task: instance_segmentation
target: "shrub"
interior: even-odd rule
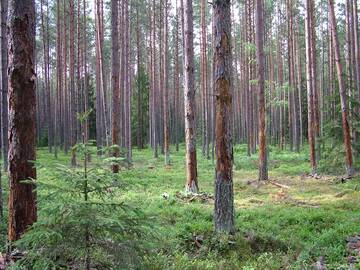
[[[144,214],[137,209],[117,199],[120,194],[119,188],[125,184],[120,181],[119,177],[110,171],[110,166],[101,166],[94,164],[89,165],[85,157],[91,153],[87,144],[80,144],[76,146],[76,150],[83,158],[81,167],[71,168],[59,165],[53,177],[46,179],[40,179],[37,183],[37,192],[40,194],[38,220],[20,240],[15,243],[16,248],[24,251],[24,256],[12,268],[39,269],[131,269],[139,266],[147,250],[144,240],[148,232]]]

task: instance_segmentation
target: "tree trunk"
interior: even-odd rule
[[[156,129],[157,131],[156,111],[155,102],[156,104],[157,86],[156,65],[157,61],[156,60],[156,9],[155,0],[153,0],[153,11],[152,32],[152,45],[153,53],[152,51],[153,58],[152,56],[153,61],[152,70],[153,84],[152,91],[152,110],[151,114],[152,120],[152,127],[153,147],[153,152],[154,158],[158,158],[158,147],[157,134]]]
[[[328,0],[331,30],[332,34],[333,48],[334,49],[336,66],[338,77],[340,98],[342,114],[342,124],[344,140],[345,155],[346,161],[346,171],[348,176],[351,177],[353,173],[353,164],[351,144],[351,138],[349,125],[348,120],[348,110],[346,93],[345,82],[342,76],[343,69],[341,61],[339,45],[338,37],[336,27],[336,22],[334,8],[334,4],[333,0]]]
[[[137,130],[137,145],[138,149],[142,149],[144,148],[143,141],[143,114],[142,103],[143,95],[141,85],[140,75],[142,72],[142,61],[141,40],[141,29],[139,21],[139,5],[137,5],[136,8],[136,35],[137,57],[137,118],[138,116],[137,123],[138,123]]]
[[[267,161],[266,131],[266,118],[265,95],[265,66],[264,43],[264,25],[263,10],[264,12],[263,4],[263,0],[256,0],[256,38],[258,73],[258,98],[259,120],[259,180],[268,180]]]
[[[216,169],[215,192],[215,211],[214,216],[216,232],[234,233],[235,229],[234,222],[234,211],[233,178],[232,168],[233,166],[233,155],[232,142],[231,125],[232,101],[230,76],[231,62],[231,25],[230,0],[215,0],[213,8],[215,45],[214,43],[215,86],[216,108],[216,126],[215,130],[216,142]]]
[[[130,52],[130,30],[129,13],[129,9],[128,0],[123,1],[124,5],[124,15],[125,37],[125,67],[124,65],[125,70],[124,85],[125,83],[124,93],[125,97],[124,102],[125,102],[124,106],[125,112],[124,118],[125,124],[125,136],[126,156],[127,160],[131,163],[132,155],[131,129],[131,75]]]
[[[9,67],[8,71],[9,77],[9,156],[9,180],[10,184],[9,203],[9,217],[8,236],[10,241],[18,240],[30,224],[36,221],[36,194],[34,191],[35,185],[22,183],[20,182],[26,179],[36,179],[36,170],[33,163],[36,158],[35,150],[36,148],[36,98],[35,83],[36,79],[35,68],[35,4],[34,0],[10,0],[8,27],[9,63]]]
[[[69,70],[70,74],[70,85],[69,94],[70,98],[69,105],[69,109],[70,117],[69,115],[70,127],[70,145],[72,146],[71,153],[71,165],[76,167],[76,149],[73,147],[76,143],[77,138],[76,133],[76,116],[75,93],[75,48],[74,44],[75,40],[75,30],[74,19],[75,21],[74,12],[74,0],[69,0],[69,5],[70,27],[70,33],[69,31],[70,38],[70,42],[69,46],[70,52]]]
[[[202,151],[204,156],[209,159],[209,147],[208,124],[208,82],[207,75],[208,77],[207,66],[207,43],[206,20],[206,0],[201,0],[201,23],[200,21],[201,27],[201,39],[200,43],[201,49],[201,90],[202,98],[203,130],[203,134]]]
[[[164,0],[164,19],[163,17],[164,23],[164,33],[163,40],[164,44],[163,51],[163,81],[164,85],[163,94],[163,121],[164,141],[165,166],[170,165],[170,151],[169,124],[168,115],[169,117],[168,98],[168,61],[168,51],[167,53],[168,47],[168,1]]]
[[[297,19],[296,24],[296,34],[295,49],[296,67],[297,85],[298,101],[299,121],[299,148],[302,147],[303,139],[303,134],[302,113],[302,73],[301,56],[301,52],[299,38],[299,24]]]
[[[95,12],[95,30],[96,34],[95,39],[95,57],[96,61],[95,68],[95,82],[96,80],[95,87],[96,94],[95,97],[96,101],[95,105],[96,111],[96,142],[99,155],[101,152],[100,150],[103,146],[103,137],[104,135],[102,123],[103,123],[102,116],[102,111],[101,88],[101,84],[100,59],[101,55],[100,42],[99,38],[100,36],[100,30],[98,6],[98,2],[99,1],[95,0],[94,6]]]
[[[1,129],[2,127],[1,134],[1,148],[2,152],[3,164],[4,171],[7,171],[8,167],[8,101],[7,97],[8,93],[8,81],[7,72],[8,58],[7,41],[6,30],[7,18],[8,4],[8,0],[1,0],[1,16],[0,20],[1,26],[1,44],[0,42],[1,50],[1,75],[0,73],[1,79],[1,83],[0,87],[1,91]]]
[[[198,193],[197,172],[196,143],[195,122],[196,105],[195,100],[195,96],[194,57],[193,34],[193,13],[192,0],[185,0],[184,5],[184,29],[185,35],[184,46],[185,60],[184,64],[185,78],[184,101],[185,111],[185,133],[186,155],[186,170],[187,174],[186,187],[187,192]]]
[[[62,117],[62,123],[63,145],[65,154],[69,153],[68,152],[70,140],[69,142],[69,122],[68,105],[69,103],[68,88],[67,73],[68,69],[67,65],[68,55],[67,56],[68,50],[68,23],[67,25],[68,9],[66,3],[68,1],[64,0],[63,3],[63,34],[62,38],[63,42],[62,41],[63,49],[62,47],[63,52],[62,65],[63,76],[62,87],[62,101],[63,99],[62,108],[63,112]]]
[[[355,60],[356,66],[355,64],[356,72],[356,83],[358,95],[358,100],[360,103],[360,61],[359,38],[358,16],[358,12],[357,0],[352,0],[353,6],[353,16],[354,26],[353,24],[354,30],[354,40]]]
[[[112,101],[112,144],[115,148],[113,151],[113,157],[118,158],[120,155],[119,143],[120,129],[120,106],[119,108],[120,100],[120,90],[119,77],[120,67],[119,56],[118,19],[118,0],[111,0],[111,26],[112,50],[112,64],[111,68],[112,76],[112,90],[113,94]],[[120,167],[115,163],[112,168],[114,173],[118,173]]]
[[[315,158],[317,161],[320,156],[320,146],[319,142],[320,138],[320,118],[318,92],[317,73],[316,62],[317,64],[316,57],[316,28],[314,14],[314,1],[309,1],[308,8],[309,26],[310,52],[311,78],[312,88],[313,100],[312,107],[314,119],[315,145]]]
[[[61,120],[61,100],[62,76],[61,61],[62,57],[61,32],[61,23],[60,0],[57,0],[57,20],[56,24],[57,28],[56,49],[56,73],[57,71],[56,78],[56,95],[55,100],[54,131],[54,148],[55,146],[54,155],[57,159],[57,153],[60,146]]]
[[[317,164],[315,152],[315,132],[316,127],[315,123],[314,100],[314,93],[315,89],[312,87],[314,86],[312,77],[313,75],[313,63],[312,58],[313,54],[311,53],[312,49],[311,34],[312,30],[311,29],[311,21],[310,0],[306,0],[306,15],[305,24],[306,46],[306,66],[307,88],[308,115],[308,141],[310,149],[310,154],[311,174],[315,175],[317,171]]]
[[[175,33],[175,60],[174,85],[175,95],[174,100],[175,98],[174,105],[174,118],[175,138],[176,150],[178,153],[179,149],[179,138],[180,128],[179,130],[180,120],[179,114],[180,108],[179,104],[180,102],[180,93],[179,71],[180,73],[179,64],[179,35],[178,31],[179,25],[179,11],[177,7],[176,8],[176,26],[174,31]],[[176,3],[177,5],[177,0]]]
[[[49,10],[48,1],[46,4],[47,9],[46,18],[46,26],[45,23],[45,16],[43,8],[43,0],[40,1],[41,13],[41,26],[43,49],[44,72],[45,88],[45,95],[46,99],[45,103],[46,105],[45,112],[47,115],[46,119],[48,132],[48,148],[50,153],[52,152],[53,138],[52,130],[53,124],[51,104],[51,92],[50,88],[49,55],[49,31],[48,27],[49,21]]]
[[[77,107],[77,111],[81,113],[83,111],[82,100],[83,102],[82,93],[81,72],[83,62],[82,61],[82,50],[81,43],[82,45],[81,38],[82,37],[81,32],[82,27],[81,24],[81,1],[77,1],[77,63],[76,67],[77,91],[76,99]],[[77,140],[81,141],[82,138],[83,140],[83,133],[80,121],[77,121]]]
[[[87,62],[87,27],[86,4],[86,0],[83,0],[83,84],[84,106],[84,111],[88,113],[89,107],[89,82]],[[84,126],[83,130],[84,134],[84,139],[85,143],[87,143],[89,139],[89,120],[87,117],[84,122]],[[87,158],[89,162],[91,158],[90,153],[87,157]]]

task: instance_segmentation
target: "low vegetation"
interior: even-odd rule
[[[76,206],[71,203],[81,201],[81,195],[70,198],[70,190],[80,195],[82,191],[77,184],[81,183],[83,167],[79,165],[75,169],[68,166],[71,157],[60,153],[57,160],[44,149],[38,149],[38,175],[39,219],[32,230],[23,237],[18,243],[30,248],[22,263],[33,256],[38,256],[56,263],[62,262],[78,269],[74,263],[81,262],[81,226],[92,222],[108,225],[109,231],[97,232],[93,234],[101,239],[114,239],[124,244],[132,234],[134,248],[126,252],[120,248],[115,253],[109,247],[91,253],[100,270],[125,264],[128,269],[219,269],[311,269],[322,257],[328,269],[348,269],[350,252],[347,248],[347,239],[360,233],[360,177],[357,176],[350,180],[343,180],[341,176],[321,174],[317,179],[307,175],[309,165],[307,152],[294,153],[271,148],[269,156],[269,182],[257,182],[256,155],[250,158],[246,156],[246,145],[235,146],[234,185],[237,233],[231,236],[217,235],[213,234],[213,193],[214,173],[213,162],[199,157],[199,185],[201,193],[197,195],[184,194],[184,147],[180,147],[180,152],[172,152],[171,166],[164,167],[162,158],[153,159],[151,150],[135,150],[131,170],[124,166],[114,182],[111,175],[106,172],[109,167],[105,159],[93,155],[90,165],[92,186],[98,181],[97,187],[99,191],[96,196],[103,204],[128,205],[132,209],[105,210],[110,206],[101,207],[102,211],[89,211],[93,214],[78,215],[78,219],[68,218],[63,226],[58,225],[58,242],[51,242],[51,234],[36,235],[39,226],[60,215],[61,211],[68,209],[77,209],[82,212],[84,204]],[[71,225],[71,221],[80,234],[70,234],[65,225]],[[1,243],[5,244],[6,222],[1,222],[2,236]],[[57,200],[48,200],[54,190],[63,192],[57,195]],[[136,222],[127,225],[125,221],[130,216],[135,217]],[[46,251],[39,253],[39,243],[46,243]],[[130,225],[135,227],[133,232],[126,232]],[[52,207],[58,207],[60,211],[53,211]],[[61,246],[61,241],[70,241],[65,244]],[[118,229],[111,228],[111,224],[116,225]],[[61,253],[55,250],[62,246]],[[45,269],[37,266],[31,269]],[[65,257],[70,254],[75,257]]]

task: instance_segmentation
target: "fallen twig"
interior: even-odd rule
[[[273,181],[269,181],[269,183],[280,188],[290,189],[290,186],[284,185]]]

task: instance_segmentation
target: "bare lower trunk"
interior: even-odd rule
[[[201,89],[202,101],[201,99],[202,109],[203,134],[202,149],[203,155],[209,160],[209,147],[208,124],[208,91],[207,68],[207,43],[206,20],[205,18],[206,14],[206,5],[205,0],[201,0],[201,38],[200,42],[201,50]]]
[[[118,8],[119,0],[112,0],[111,3],[112,10],[111,19],[112,28],[111,32],[112,42],[112,86],[113,95],[112,110],[112,144],[115,148],[113,151],[113,157],[118,158],[120,154],[119,144],[120,128],[120,122],[119,124],[120,116],[120,106],[119,108],[120,100],[120,95],[119,72],[119,56],[118,23]],[[112,168],[113,172],[116,173],[119,171],[119,167],[116,163]]]
[[[180,107],[179,105],[180,101],[180,97],[179,72],[180,72],[179,67],[179,35],[178,31],[179,25],[179,12],[177,8],[176,18],[175,37],[175,64],[174,83],[175,95],[174,100],[175,98],[174,107],[174,118],[175,138],[176,150],[178,153],[179,149],[179,134],[180,130],[179,128],[180,122],[179,111]]]
[[[8,80],[7,73],[8,57],[6,29],[7,16],[8,6],[8,0],[1,0],[0,6],[1,10],[1,16],[0,20],[1,26],[1,30],[0,28],[1,34],[0,48],[1,50],[0,54],[1,60],[1,75],[0,73],[1,83],[0,87],[1,91],[1,123],[1,143],[3,163],[3,167],[5,171],[7,171],[8,163],[8,101],[7,97],[8,93]]]
[[[216,0],[214,4],[213,14],[214,18],[214,34],[216,43],[214,45],[214,58],[215,72],[214,76],[215,86],[216,108],[216,158],[215,203],[215,211],[214,215],[215,227],[216,232],[232,233],[235,231],[234,220],[234,211],[233,178],[232,168],[233,166],[233,156],[231,126],[232,102],[230,75],[231,63],[231,25],[230,0]]]
[[[333,0],[328,0],[331,29],[333,41],[333,45],[335,56],[336,67],[338,76],[340,98],[342,114],[342,124],[344,140],[345,155],[346,167],[347,176],[351,177],[353,173],[353,164],[351,144],[351,138],[349,125],[348,120],[348,110],[346,94],[345,82],[342,76],[343,69],[341,61],[338,37],[336,27],[336,21],[334,9],[334,4]]]
[[[259,118],[259,180],[268,180],[267,161],[266,131],[266,121],[265,98],[265,66],[264,43],[264,29],[263,6],[263,0],[256,0],[256,39],[258,71],[258,96]]]
[[[153,0],[153,5],[152,32],[152,50],[153,48],[152,55],[153,62],[152,65],[152,76],[153,80],[152,91],[152,97],[151,104],[152,102],[151,113],[151,117],[152,121],[151,124],[152,128],[153,148],[153,154],[155,158],[158,158],[158,151],[157,132],[157,128],[156,123],[157,125],[156,116],[156,97],[158,89],[157,85],[156,66],[157,61],[156,60],[156,7],[155,0]]]
[[[163,39],[164,44],[163,59],[163,80],[164,84],[163,103],[163,120],[164,142],[165,166],[170,165],[170,148],[169,143],[170,145],[169,130],[169,123],[168,118],[169,114],[168,101],[168,65],[168,59],[167,55],[168,45],[168,5],[167,0],[165,0],[164,5],[165,5],[164,12],[164,35]]]
[[[307,88],[308,115],[308,141],[310,149],[310,154],[311,174],[315,175],[317,171],[317,166],[315,146],[315,136],[316,130],[314,104],[314,85],[312,76],[314,74],[312,70],[313,68],[313,64],[312,57],[314,56],[311,51],[312,51],[312,46],[311,37],[312,33],[311,26],[311,11],[310,4],[311,6],[310,0],[306,0],[306,9],[307,7],[306,14],[305,24],[306,42],[306,66]]]
[[[195,97],[194,58],[193,35],[193,13],[192,0],[185,0],[184,19],[184,26],[185,38],[184,43],[185,61],[184,65],[185,71],[185,84],[184,95],[185,117],[185,133],[186,155],[186,170],[187,174],[186,187],[186,191],[196,193],[198,192],[197,175],[196,143],[195,122],[195,114],[196,110]]]
[[[70,25],[70,64],[70,87],[69,91],[70,97],[69,106],[70,106],[69,110],[70,132],[70,144],[72,148],[71,151],[71,165],[76,167],[76,151],[74,148],[77,139],[76,132],[76,117],[75,94],[75,48],[74,44],[75,40],[75,26],[74,22],[75,18],[74,13],[74,1],[70,0],[69,3]]]
[[[36,193],[34,192],[35,184],[26,184],[20,182],[26,179],[36,179],[36,170],[32,161],[36,159],[35,149],[36,135],[36,105],[35,82],[36,78],[35,71],[35,2],[32,0],[14,0],[10,2],[8,23],[9,23],[8,39],[9,49],[9,67],[8,71],[9,77],[9,156],[9,179],[10,183],[9,204],[9,217],[8,236],[10,241],[14,241],[20,238],[29,225],[36,221]]]

